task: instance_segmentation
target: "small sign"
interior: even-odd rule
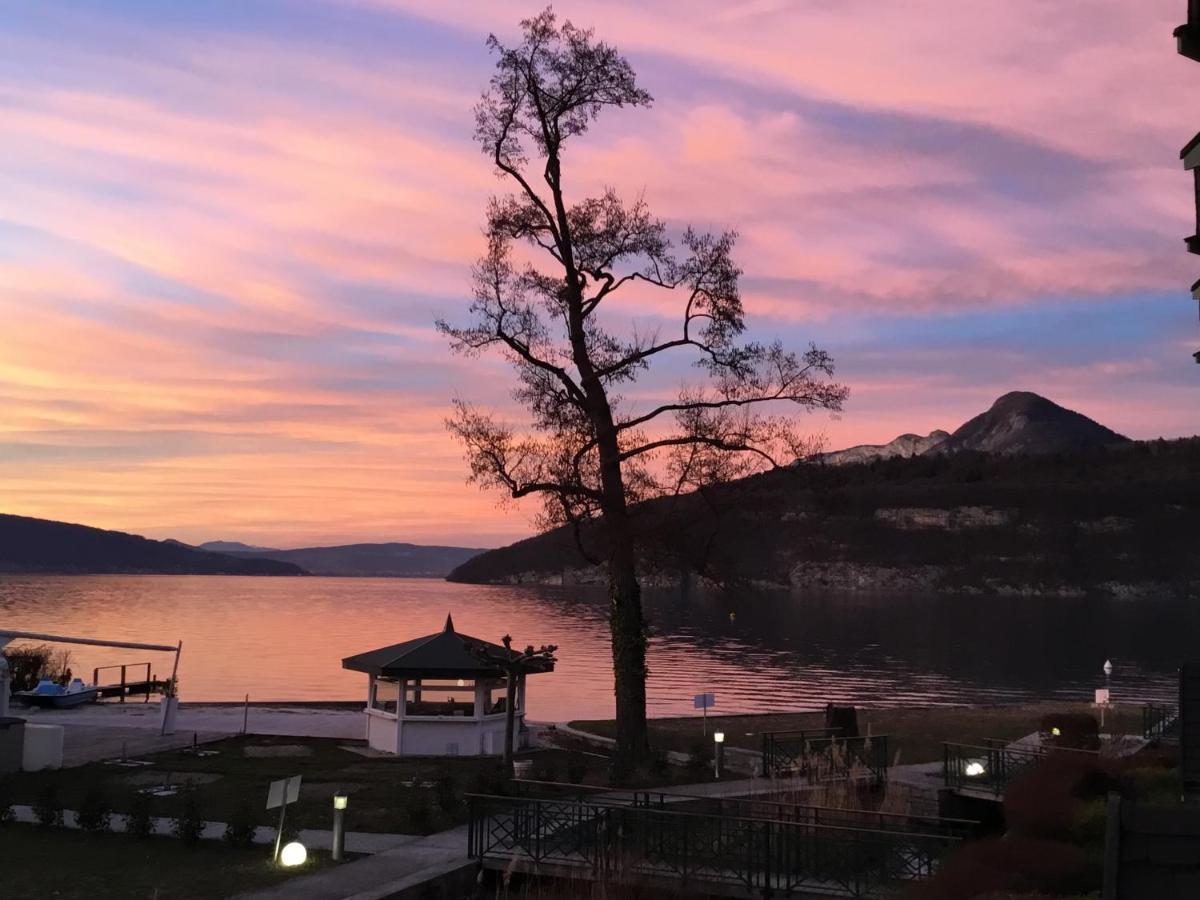
[[[1110,699],[1110,693],[1108,688],[1095,689],[1095,696],[1094,705],[1099,706],[1105,706],[1109,705]]]
[[[715,693],[705,693],[703,694],[698,694],[694,696],[694,708],[706,710],[715,706]]]
[[[272,809],[296,802],[299,796],[301,776],[294,776],[272,782],[269,787],[266,809]]]

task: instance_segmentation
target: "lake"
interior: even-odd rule
[[[1113,692],[1116,701],[1171,700],[1176,668],[1200,636],[1200,616],[1187,600],[1034,599],[951,596],[895,597],[758,592],[651,590],[644,601],[651,621],[649,707],[652,715],[691,714],[694,693],[716,692],[718,712],[814,709],[830,701],[867,705],[983,703],[1042,698],[1090,699],[1106,657],[1114,661]],[[460,585],[429,579],[269,578],[196,576],[0,576],[0,580],[0,627],[120,640],[173,644],[182,639],[181,698],[193,700],[344,700],[365,696],[365,676],[341,670],[341,657],[440,630],[449,611],[459,631],[496,643],[507,631],[518,645],[552,643],[559,645],[557,672],[531,679],[528,704],[532,718],[547,720],[610,716],[613,708],[606,597],[600,588]],[[74,672],[90,679],[94,665],[153,660],[159,677],[169,675],[170,655],[77,646],[71,649]]]

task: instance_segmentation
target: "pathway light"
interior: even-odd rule
[[[301,865],[307,860],[307,851],[304,845],[296,840],[285,845],[280,852],[280,862],[285,867],[293,867]]]

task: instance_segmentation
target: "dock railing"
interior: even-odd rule
[[[750,892],[775,895],[811,893],[856,898],[888,897],[915,881],[931,876],[945,853],[960,843],[957,836],[790,821],[585,800],[469,795],[470,817],[468,840],[470,856],[495,868],[585,872],[595,880],[642,883],[664,880],[702,893],[705,885],[731,885]]]

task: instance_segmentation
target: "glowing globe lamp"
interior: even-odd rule
[[[288,867],[293,867],[301,865],[307,860],[307,851],[303,844],[294,841],[285,845],[280,852],[280,861],[283,866]]]
[[[986,772],[985,767],[982,762],[976,760],[968,762],[964,770],[966,777],[980,777]]]

